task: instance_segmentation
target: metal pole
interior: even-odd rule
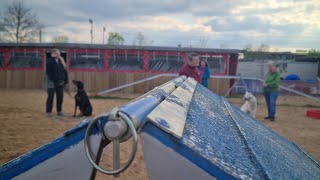
[[[115,140],[113,142],[113,170],[115,171],[120,169],[120,144],[119,139]],[[114,177],[119,177],[119,174],[114,174]]]
[[[91,45],[93,42],[93,23],[91,23]]]
[[[107,28],[103,27],[103,37],[102,44],[104,44],[104,41],[105,37],[104,39],[106,29]]]
[[[177,74],[160,74],[158,75],[157,75],[150,77],[140,80],[130,83],[116,87],[102,91],[95,94],[90,95],[92,96],[103,95],[108,93],[123,89],[127,87],[128,87],[141,83],[155,79],[162,77],[174,77],[179,75]]]
[[[89,19],[89,23],[91,24],[91,31],[90,29],[91,37],[91,45],[93,42],[93,20],[91,19]]]
[[[42,41],[42,30],[40,28],[39,35],[39,40],[41,44]]]

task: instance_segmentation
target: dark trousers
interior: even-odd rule
[[[56,92],[56,108],[57,112],[61,112],[62,108],[63,98],[63,86],[56,86],[53,88],[48,88],[47,91],[48,95],[46,103],[46,111],[47,113],[51,113],[53,105],[54,95]]]
[[[279,92],[271,92],[267,93],[264,93],[265,98],[268,110],[268,117],[275,118],[276,112],[276,101],[279,94]]]

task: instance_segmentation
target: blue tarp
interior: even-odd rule
[[[300,80],[300,77],[298,75],[294,74],[292,74],[288,75],[285,79],[286,80]]]

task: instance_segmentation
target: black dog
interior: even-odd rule
[[[79,107],[80,111],[80,116],[88,116],[92,115],[92,107],[88,97],[84,89],[84,85],[83,82],[79,81],[73,80],[73,84],[77,87],[77,93],[75,97],[75,105],[74,116],[75,118],[76,114],[77,107]]]

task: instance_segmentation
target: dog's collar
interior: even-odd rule
[[[244,98],[244,100],[249,100],[253,97],[248,97],[250,98]]]

